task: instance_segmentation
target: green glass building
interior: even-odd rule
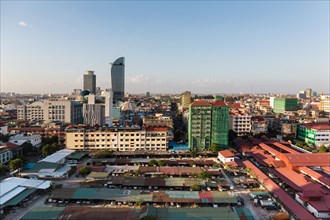
[[[274,110],[273,108],[274,113],[285,113],[287,111],[297,111],[298,109],[298,99],[296,98],[275,98],[274,101]]]
[[[209,150],[212,144],[217,144],[219,150],[228,148],[229,120],[229,107],[222,101],[218,100],[213,103],[210,103],[206,101],[197,101],[192,103],[189,108],[188,140],[188,144],[190,149],[194,149],[200,151]]]

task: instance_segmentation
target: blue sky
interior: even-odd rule
[[[329,93],[329,1],[189,1],[126,1],[122,2],[118,1],[1,1],[1,91],[24,93],[69,93],[75,88],[82,88],[83,73],[87,70],[94,70],[97,77],[97,83],[102,89],[110,87],[110,67],[109,63],[122,56],[126,58],[126,91],[130,93],[143,93],[147,91],[154,93],[178,93],[188,90],[194,93],[237,93],[242,92],[269,93],[295,93],[309,86],[318,92]]]

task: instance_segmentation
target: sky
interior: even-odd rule
[[[95,71],[98,86],[102,89],[110,87],[110,63],[121,57],[125,57],[125,93],[180,93],[187,90],[193,93],[275,93],[294,94],[306,88],[311,88],[320,93],[329,93],[329,1],[25,1],[1,1],[1,92],[32,93],[70,93],[75,89],[81,89],[83,85],[83,73],[88,70]]]

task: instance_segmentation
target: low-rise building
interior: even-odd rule
[[[0,124],[0,134],[5,135],[9,134],[8,133],[8,125],[1,123]]]
[[[116,151],[154,150],[166,151],[168,147],[168,127],[149,127],[142,129],[139,127],[133,126],[131,127],[114,127],[103,129],[98,130],[79,128],[71,128],[66,130],[66,148],[70,149],[79,150],[104,150],[106,149]]]
[[[160,113],[159,114],[144,116],[143,119],[143,125],[144,127],[155,126],[165,126],[169,128],[172,128],[173,126],[173,121],[171,116],[167,116]]]
[[[10,161],[13,157],[12,151],[7,147],[5,146],[0,146],[0,164],[4,164]]]
[[[39,148],[41,145],[41,135],[37,134],[32,135],[18,134],[17,135],[10,137],[9,142],[20,146],[24,143],[27,142],[32,144],[33,146],[34,147]]]
[[[223,150],[218,152],[218,157],[220,161],[224,164],[231,162],[235,161],[234,160],[235,155],[230,151],[228,150]]]
[[[297,130],[296,135],[297,139],[305,142],[309,144],[313,144],[314,146],[318,146],[322,145],[329,146],[330,144],[330,122],[327,122],[323,123],[314,123],[298,124],[297,126]]]

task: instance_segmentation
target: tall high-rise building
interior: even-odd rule
[[[82,89],[87,90],[90,92],[94,94],[96,94],[96,75],[94,75],[94,71],[86,71],[84,75],[84,88]]]
[[[311,88],[307,88],[306,91],[306,97],[308,98],[312,97],[313,93],[312,95],[312,89]]]
[[[201,150],[209,150],[213,143],[217,145],[218,149],[225,149],[228,147],[229,125],[229,108],[223,101],[218,100],[213,103],[210,103],[206,101],[196,101],[192,103],[189,107],[188,139],[188,144],[190,149]]]
[[[187,91],[186,91],[182,93],[181,98],[181,106],[184,108],[188,108],[191,102],[191,92]]]
[[[111,80],[113,95],[113,100],[114,102],[121,101],[124,99],[125,85],[125,58],[123,57],[119,57],[113,64],[112,62],[111,73]]]

